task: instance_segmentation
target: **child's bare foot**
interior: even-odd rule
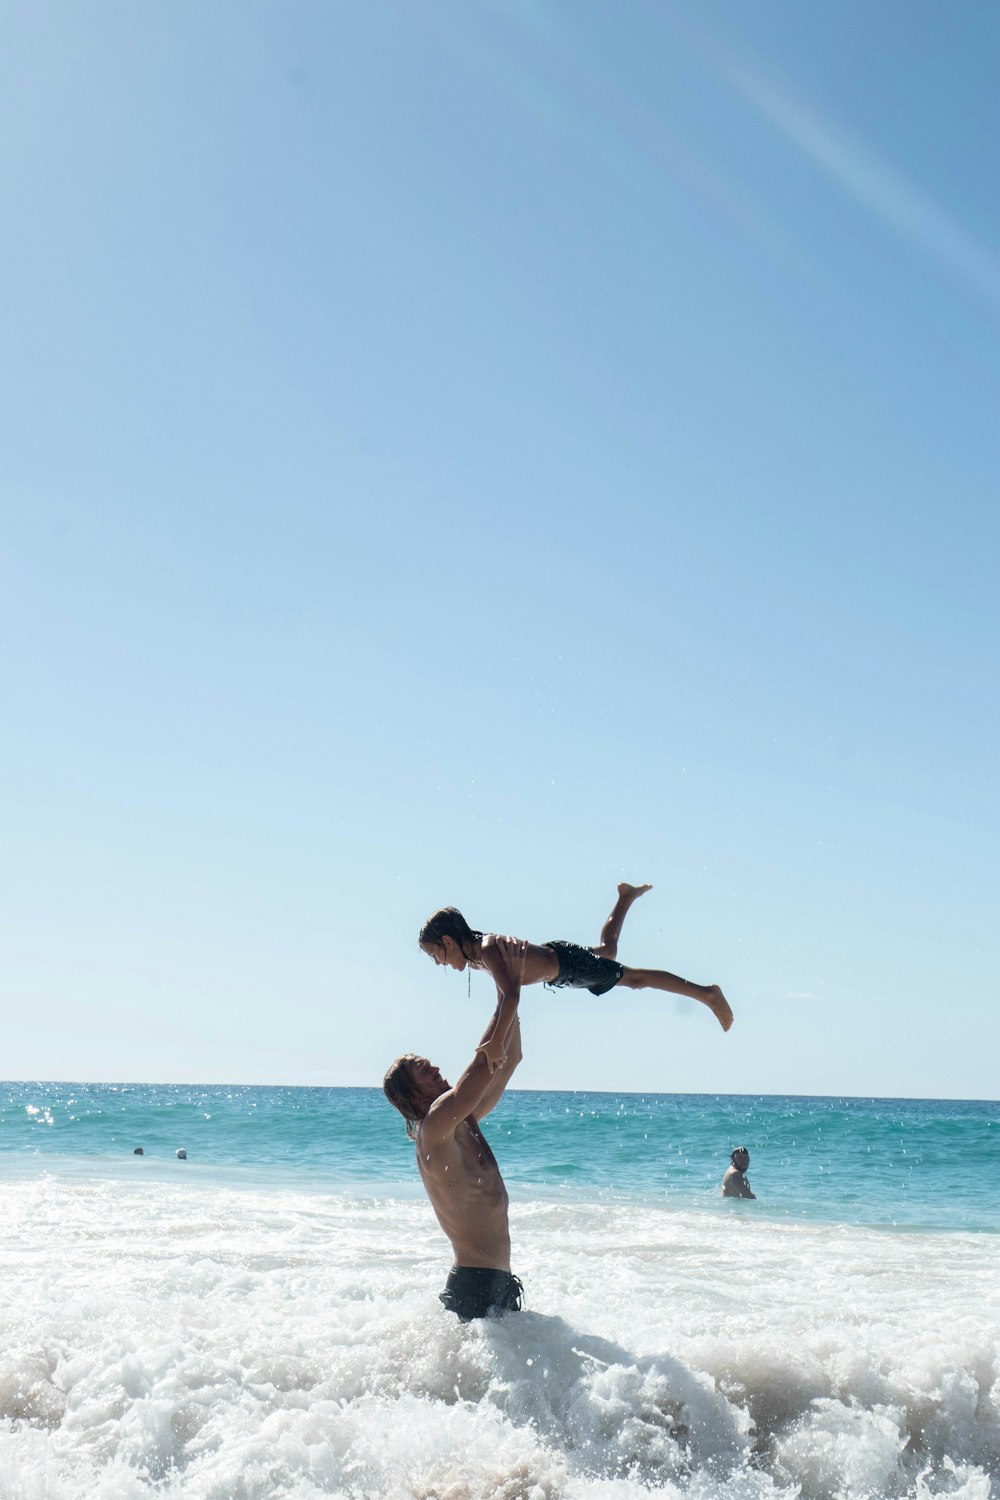
[[[624,882],[620,882],[617,888],[620,897],[633,901],[652,888],[651,884],[633,885]]]
[[[712,985],[704,1001],[717,1017],[724,1031],[728,1031],[733,1023],[733,1013],[719,985]]]

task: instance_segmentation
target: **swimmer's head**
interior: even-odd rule
[[[406,1054],[396,1060],[386,1072],[383,1084],[384,1093],[389,1101],[401,1114],[406,1122],[407,1135],[415,1140],[418,1125],[425,1116],[431,1102],[448,1088],[438,1069],[426,1059],[415,1054]]]
[[[477,930],[471,929],[460,911],[452,906],[436,910],[420,930],[418,942],[422,950],[440,964],[463,970],[472,955],[473,944],[484,936]]]
[[[750,1158],[750,1154],[745,1145],[734,1149],[731,1154],[731,1163],[739,1172],[745,1172],[749,1166]]]

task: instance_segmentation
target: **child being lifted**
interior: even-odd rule
[[[599,997],[619,984],[632,989],[652,988],[683,995],[707,1005],[726,1032],[734,1022],[731,1009],[719,985],[699,985],[662,970],[625,967],[616,961],[617,947],[623,921],[632,904],[652,886],[619,883],[617,901],[603,929],[599,946],[590,949],[567,941],[553,941],[540,945],[516,938],[471,929],[456,907],[439,908],[425,923],[419,934],[419,947],[439,965],[462,971],[468,967],[487,971],[496,983],[499,1002],[494,1027],[476,1050],[484,1054],[492,1073],[502,1062],[506,1052],[506,1039],[516,1012],[522,986],[542,982],[554,987],[585,988]]]

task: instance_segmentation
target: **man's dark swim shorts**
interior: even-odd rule
[[[488,1268],[453,1266],[444,1289],[439,1298],[447,1310],[455,1312],[461,1322],[491,1316],[499,1316],[506,1311],[520,1311],[523,1289],[519,1279],[508,1272]]]
[[[592,950],[570,942],[556,940],[546,944],[556,952],[559,962],[559,972],[557,978],[551,982],[553,987],[587,988],[591,994],[598,996],[605,994],[621,981],[625,968],[615,961],[596,955]]]

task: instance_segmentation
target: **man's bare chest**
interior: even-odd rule
[[[477,1192],[492,1195],[504,1192],[504,1188],[497,1164],[490,1147],[475,1123],[463,1122],[448,1143],[425,1155],[417,1151],[421,1174],[429,1190],[440,1192]]]

